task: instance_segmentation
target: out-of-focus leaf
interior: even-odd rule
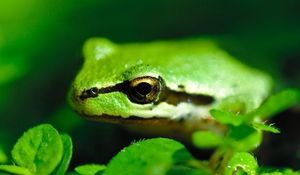
[[[74,171],[70,172],[67,172],[67,175],[80,175],[80,174]]]
[[[294,171],[291,169],[287,168],[283,168],[267,167],[259,167],[258,172],[259,175],[300,175],[300,172]]]
[[[288,90],[284,90],[274,95],[267,99],[267,101],[260,106],[254,113],[254,115],[258,116],[262,118],[269,118],[276,114],[293,106],[299,103],[300,101],[300,91],[296,89],[286,89]]]
[[[279,172],[272,172],[270,173],[263,173],[259,175],[283,175],[283,173]]]
[[[255,129],[247,125],[244,124],[236,127],[231,127],[228,134],[225,139],[226,139],[224,144],[230,147],[231,147],[231,149],[238,151],[249,151],[254,149],[258,147],[260,144],[262,140],[262,132],[258,131]]]
[[[78,117],[78,113],[77,115],[69,106],[65,105],[61,107],[56,111],[54,113],[50,118],[51,121],[49,122],[55,124],[56,129],[60,130],[59,131],[63,130],[64,132],[68,132],[72,130],[77,129],[75,128],[80,126],[79,125],[83,123],[83,122],[82,118]],[[69,122],[66,122],[67,121]]]
[[[222,143],[223,139],[223,137],[213,132],[209,131],[198,131],[194,133],[193,132],[192,138],[194,145],[200,148],[212,148],[218,146]]]
[[[0,164],[3,164],[7,162],[8,160],[7,156],[1,146],[0,147]]]
[[[24,75],[28,69],[28,65],[25,61],[20,58],[8,58],[7,57],[7,61],[0,61],[0,85],[8,83]],[[2,56],[0,59],[1,60],[2,58],[2,60],[6,59],[6,58]]]
[[[293,169],[285,169],[282,171],[283,175],[300,175],[300,173],[298,170],[297,172],[292,170]]]
[[[60,136],[58,132],[51,125],[47,124],[42,124],[30,129],[23,134],[21,138],[19,138],[12,151],[12,157],[14,161],[17,165],[28,169],[35,174],[48,174],[52,172],[59,163],[63,155],[63,144]]]
[[[219,122],[223,124],[229,124],[235,126],[236,126],[240,125],[243,121],[243,119],[241,115],[234,114],[231,112],[227,112],[214,109],[212,109],[211,111],[210,109],[210,114]]]

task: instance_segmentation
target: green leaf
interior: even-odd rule
[[[265,175],[275,173],[281,173],[282,174],[280,170],[278,168],[272,167],[260,166],[257,171],[259,175],[260,174],[264,174]]]
[[[23,175],[33,175],[28,169],[21,167],[13,165],[0,165],[0,174],[3,170],[3,172],[6,172],[10,174]]]
[[[212,109],[211,111],[210,109],[210,114],[219,122],[223,124],[229,124],[235,126],[236,126],[240,125],[243,121],[242,115],[235,114],[231,112],[227,112],[214,109]]]
[[[209,170],[202,167],[203,168],[197,168],[197,169],[186,166],[176,165],[178,166],[172,166],[171,169],[170,168],[166,174],[167,175],[212,175],[212,174]]]
[[[14,146],[12,153],[12,157],[15,163],[20,166],[28,169],[35,174],[40,174],[46,175],[51,173],[59,163],[62,157],[63,153],[63,144],[61,138],[59,134],[51,125],[47,124],[42,124],[30,129],[24,133]]]
[[[274,133],[280,133],[279,129],[276,128],[272,126],[264,124],[265,123],[261,123],[253,122],[252,124],[254,128],[264,131]]]
[[[225,169],[225,175],[230,175],[234,174],[238,172],[244,172],[248,174],[246,175],[254,175],[258,174],[256,173],[258,166],[256,159],[249,153],[245,152],[238,152],[233,155],[229,161]]]
[[[259,175],[300,175],[300,172],[296,172],[291,169],[287,168],[279,168],[263,167],[259,167],[258,171]]]
[[[0,85],[9,83],[14,80],[23,76],[28,70],[28,64],[22,56],[8,57],[1,55],[0,70]],[[8,59],[4,61],[3,61],[4,59]]]
[[[211,148],[219,146],[222,142],[223,141],[223,137],[211,131],[198,131],[194,133],[193,132],[192,138],[194,145],[200,148]]]
[[[62,160],[57,170],[56,175],[65,175],[66,172],[69,166],[69,164],[71,160],[72,156],[72,151],[73,147],[72,140],[70,136],[66,134],[62,134],[61,137],[63,144],[63,150],[64,152]]]
[[[131,145],[124,149],[115,156],[109,163],[106,170],[104,171],[103,175],[114,175],[118,174],[122,171],[122,175],[164,175],[175,165],[185,165],[186,162],[193,160],[192,156],[182,144],[176,141],[170,139],[162,138],[158,138],[154,139],[151,139],[138,142]]]
[[[263,173],[259,175],[285,175],[283,173],[279,172],[272,172],[270,173]]]
[[[276,94],[267,99],[267,101],[260,106],[254,113],[255,115],[260,117],[263,118],[267,118],[271,117],[276,114],[285,110],[299,103],[300,101],[300,91],[295,89],[287,89]]]
[[[232,149],[236,151],[250,151],[258,147],[262,141],[262,132],[259,131],[245,124],[242,124],[242,125],[235,127],[233,126],[229,128],[228,134],[225,138],[224,145],[228,147],[228,146]]]
[[[69,173],[68,171],[66,175],[82,175],[74,171],[69,171]]]
[[[68,175],[82,175],[76,172],[72,171],[70,172],[65,173]]]
[[[300,172],[296,172],[291,169],[285,169],[282,171],[283,175],[300,175]]]
[[[87,165],[82,165],[75,168],[75,171],[81,175],[95,175],[100,172],[105,170],[106,166],[105,165],[91,164],[85,164]]]
[[[0,164],[3,164],[7,162],[8,160],[7,156],[1,146],[0,147]]]

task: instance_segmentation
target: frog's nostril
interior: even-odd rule
[[[87,93],[88,95],[93,97],[98,95],[98,89],[96,88],[92,88],[88,90]]]
[[[86,99],[87,98],[93,97],[97,97],[99,93],[99,92],[98,88],[94,87],[93,88],[83,91],[79,98],[82,100]]]

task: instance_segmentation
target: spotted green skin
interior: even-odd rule
[[[241,112],[249,112],[260,106],[267,96],[268,97],[272,88],[272,81],[270,77],[264,73],[243,64],[223,50],[211,39],[194,39],[163,41],[158,41],[142,43],[116,44],[105,38],[92,38],[87,40],[83,47],[84,59],[84,64],[74,81],[71,87],[69,99],[71,106],[77,111],[87,117],[92,116],[100,119],[102,115],[107,115],[113,118],[126,118],[133,116],[144,118],[163,118],[174,119],[183,118],[187,116],[200,119],[208,117],[210,108]],[[81,100],[78,98],[83,91],[93,87],[102,88],[113,86],[124,81],[133,79],[142,76],[162,77],[166,87],[174,91],[184,92],[187,94],[200,94],[212,96],[215,100],[213,104],[200,106],[183,102],[178,105],[173,105],[162,102],[158,104],[153,103],[147,104],[138,104],[130,101],[126,95],[121,92],[113,92],[99,95],[98,97]]]

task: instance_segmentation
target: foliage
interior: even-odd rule
[[[75,169],[68,174],[102,174],[110,164],[105,165],[89,164],[73,168],[83,162],[97,162],[104,164],[119,150],[130,143],[134,139],[139,140],[140,136],[136,136],[116,126],[83,121],[72,111],[66,106],[65,97],[71,82],[80,66],[80,52],[82,44],[87,38],[98,36],[106,37],[118,42],[147,41],[168,38],[176,38],[208,35],[216,38],[219,42],[220,47],[247,64],[260,69],[271,74],[276,84],[275,89],[282,89],[288,87],[300,88],[299,53],[300,40],[299,9],[299,2],[292,0],[273,0],[272,2],[256,0],[248,1],[206,1],[192,0],[188,1],[160,0],[139,1],[135,0],[122,1],[118,0],[89,0],[85,1],[71,0],[58,1],[44,0],[29,0],[23,1],[12,0],[8,1],[0,1],[0,170],[0,174],[29,174],[38,173],[65,174],[66,170]],[[228,131],[225,136],[209,131],[197,131],[193,136],[193,143],[200,149],[215,149],[213,156],[208,160],[200,160],[193,158],[187,162],[179,163],[170,167],[168,161],[164,162],[164,167],[160,167],[159,172],[165,171],[169,174],[205,174],[212,171],[222,171],[222,168],[212,170],[223,157],[227,159],[221,163],[224,168],[228,162],[233,164],[237,161],[229,161],[235,155],[248,156],[247,160],[253,160],[250,169],[255,169],[255,163],[251,151],[262,142],[262,131],[276,133],[280,131],[268,122],[258,121],[258,117],[268,120],[275,114],[298,102],[298,93],[292,89],[273,96],[273,101],[265,103],[260,110],[254,111],[251,115],[243,116],[225,111],[210,111],[218,121],[228,126]],[[291,175],[300,174],[287,168],[269,167],[258,166],[257,174],[272,175]],[[64,134],[66,132],[72,136],[72,140],[68,135],[60,134],[50,125],[39,125],[37,130],[33,128],[25,133],[13,147],[16,138],[27,128],[37,123],[49,123]],[[297,118],[292,118],[285,126],[299,123]],[[175,141],[160,139],[159,141],[181,145]],[[149,140],[152,148],[156,148],[157,141]],[[121,153],[115,156],[111,161],[123,159],[118,157]],[[9,148],[13,148],[13,155],[9,156]],[[289,142],[294,139],[287,137],[284,142]],[[139,141],[138,143],[142,148],[144,141]],[[277,126],[283,131],[280,121]],[[74,143],[75,154],[71,151]],[[73,159],[69,168],[71,155]],[[155,160],[148,161],[154,164]],[[241,171],[240,164],[237,169]]]
[[[63,175],[67,170],[67,168],[71,159],[72,149],[72,141],[68,135],[60,135],[51,125],[47,124],[43,124],[27,130],[14,146],[11,152],[12,156],[13,165],[1,165],[0,170],[11,173],[20,174],[49,174],[55,172],[59,175]]]
[[[228,127],[227,135],[221,136],[209,131],[196,131],[193,136],[193,141],[196,146],[200,148],[216,148],[214,153],[209,160],[199,160],[192,156],[185,146],[177,141],[165,138],[158,138],[143,140],[133,143],[119,152],[118,154],[111,159],[107,166],[95,164],[87,164],[76,167],[74,171],[68,174],[89,175],[113,175],[117,174],[130,175],[138,175],[142,174],[149,175],[180,175],[204,175],[221,174],[230,175],[234,174],[263,175],[295,175],[300,174],[300,172],[295,172],[290,169],[275,169],[259,167],[256,159],[250,152],[260,144],[262,138],[260,134],[264,131],[275,133],[279,133],[279,130],[269,125],[257,121],[257,117],[261,117],[261,114],[272,114],[300,102],[299,92],[295,90],[289,89],[269,98],[262,107],[246,115],[242,115],[214,110],[210,112],[218,121]],[[49,174],[64,175],[68,169],[69,164],[72,156],[72,139],[66,134],[59,134],[57,130],[48,124],[41,124],[26,131],[18,140],[11,152],[13,165],[8,165],[4,164],[0,165],[0,173],[7,173],[25,175],[41,174],[45,175]],[[275,103],[278,99],[283,103]]]

